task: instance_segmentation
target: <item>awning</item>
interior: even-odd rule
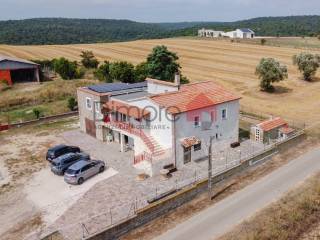
[[[185,138],[181,140],[181,144],[185,147],[187,148],[201,143],[201,140],[198,138],[194,136],[186,138]]]
[[[113,100],[109,101],[103,105],[103,113],[110,112],[118,112],[137,119],[140,119],[144,117],[146,117],[151,114],[150,113],[148,110],[139,108],[139,107],[127,104],[119,101],[118,101]]]
[[[284,134],[289,134],[295,131],[293,130],[295,129],[288,127],[282,127],[281,129],[280,127],[280,132],[282,132]]]

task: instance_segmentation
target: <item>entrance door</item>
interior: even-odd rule
[[[184,147],[184,164],[186,164],[190,162],[191,162],[191,147]]]

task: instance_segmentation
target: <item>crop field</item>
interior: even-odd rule
[[[175,39],[147,40],[120,43],[67,45],[59,46],[55,45],[41,46],[14,46],[0,45],[0,54],[4,54],[29,59],[47,59],[64,56],[69,59],[78,60],[80,59],[79,55],[82,50],[89,50],[93,52],[99,60],[125,60],[137,64],[144,60],[154,46],[159,45],[165,45],[172,51],[176,52],[179,56],[183,74],[187,76],[191,81],[201,81],[210,80],[218,82],[243,97],[241,103],[244,111],[258,114],[261,113],[273,115],[279,115],[289,120],[311,124],[320,123],[320,74],[318,74],[314,82],[306,82],[301,79],[301,75],[292,63],[292,56],[306,50],[297,48],[275,47],[225,41],[218,41],[202,39],[175,38]],[[286,81],[276,84],[277,89],[275,93],[266,93],[259,91],[259,81],[255,73],[255,68],[259,61],[263,57],[273,57],[288,66],[289,73],[289,77]],[[320,50],[310,50],[311,52],[320,54]]]

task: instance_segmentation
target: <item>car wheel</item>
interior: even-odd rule
[[[105,169],[104,165],[103,167],[102,165],[99,170],[99,173],[102,173]]]
[[[79,178],[78,183],[80,186],[84,181],[84,179],[83,178]]]

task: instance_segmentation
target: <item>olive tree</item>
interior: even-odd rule
[[[320,65],[320,55],[308,53],[301,53],[297,55],[294,55],[293,58],[293,64],[298,66],[299,71],[303,74],[303,76],[304,80],[309,81],[311,81],[313,76],[315,75]]]
[[[257,65],[256,70],[256,75],[258,75],[261,81],[260,84],[261,90],[270,92],[274,90],[274,88],[272,85],[272,83],[281,81],[287,78],[288,77],[288,73],[287,68],[285,65],[281,65],[279,62],[272,58],[262,58],[259,64]]]

